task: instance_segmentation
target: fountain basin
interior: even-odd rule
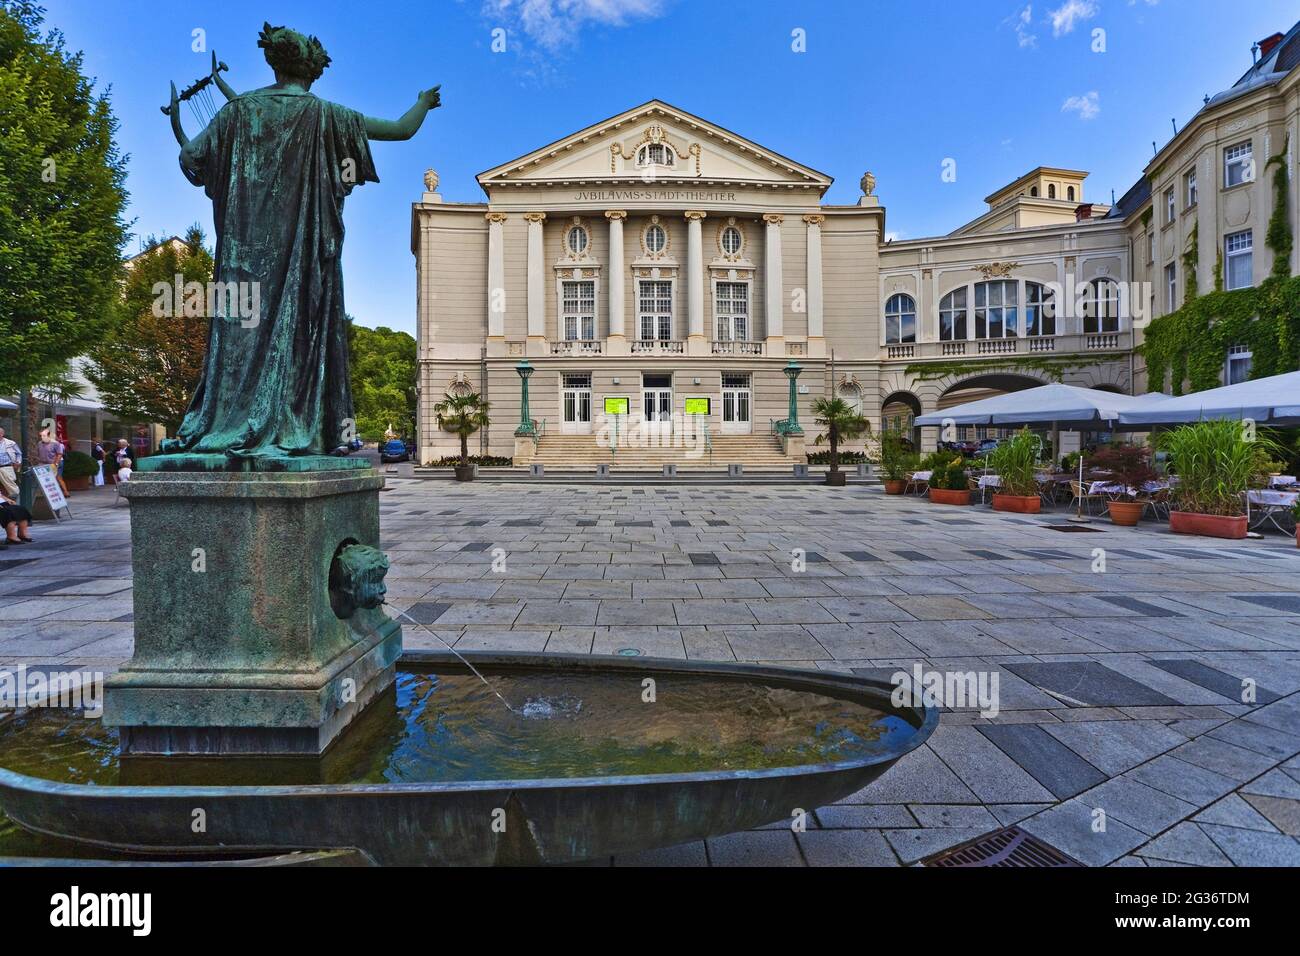
[[[511,713],[448,652],[406,652],[397,687],[371,707],[323,758],[309,759],[118,758],[110,730],[86,719],[57,738],[82,756],[73,759],[45,741],[23,748],[23,734],[36,735],[41,724],[0,723],[0,809],[22,828],[117,853],[188,857],[235,856],[355,848],[378,864],[505,865],[570,863],[670,845],[794,818],[863,788],[928,737],[939,721],[936,707],[893,706],[890,684],[853,676],[747,665],[588,655],[468,654],[469,660],[512,701]]]

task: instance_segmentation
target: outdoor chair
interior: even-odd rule
[[[1078,480],[1070,480],[1070,486],[1072,495],[1071,508],[1081,504],[1083,509],[1091,516],[1091,502],[1096,501],[1104,503],[1109,499],[1103,494],[1090,494]]]
[[[904,489],[904,494],[914,493],[918,495],[925,495],[928,491],[928,481],[923,479],[917,479],[909,475],[907,482]]]
[[[1145,506],[1149,507],[1155,517],[1160,520],[1168,521],[1170,509],[1170,489],[1162,488],[1149,495],[1140,499]]]

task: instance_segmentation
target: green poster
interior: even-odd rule
[[[684,413],[690,415],[709,415],[711,408],[711,400],[707,397],[686,397],[684,400]]]
[[[627,415],[629,412],[629,398],[625,397],[606,397],[604,400],[604,410],[606,415]]]

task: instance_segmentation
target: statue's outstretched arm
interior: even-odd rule
[[[429,111],[440,106],[440,85],[420,93],[415,104],[402,117],[394,121],[366,117],[365,121],[368,138],[376,140],[397,141],[411,139],[419,129]]]

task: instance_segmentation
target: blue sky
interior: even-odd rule
[[[133,252],[145,235],[179,233],[196,221],[212,236],[210,205],[178,172],[176,144],[160,111],[172,79],[182,88],[206,72],[209,54],[191,50],[195,29],[231,68],[226,78],[241,91],[273,80],[255,42],[264,18],[319,35],[334,61],[313,91],[373,116],[398,117],[429,84],[442,83],[444,102],[412,142],[373,145],[381,183],[358,188],[347,201],[344,268],[347,308],[362,324],[414,330],[415,276],[409,245],[409,203],[419,197],[423,169],[436,167],[446,201],[482,201],[474,174],[653,97],[665,100],[835,177],[826,201],[853,203],[862,171],[874,170],[890,233],[904,239],[943,234],[982,212],[982,197],[1039,164],[1091,170],[1085,196],[1100,203],[1124,192],[1152,155],[1152,141],[1162,144],[1200,108],[1202,97],[1230,86],[1249,66],[1252,42],[1293,25],[1297,7],[1279,0],[1049,0],[1027,4],[994,0],[931,0],[804,2],[669,0],[427,0],[423,2],[143,2],[139,0],[46,0],[47,25],[59,27],[101,83],[111,84],[121,146],[129,155]],[[942,163],[956,160],[956,182],[941,181]],[[505,29],[506,51],[492,51],[494,29]],[[1104,30],[1104,52],[1093,52],[1097,28]],[[805,52],[794,51],[796,30],[804,31]]]

